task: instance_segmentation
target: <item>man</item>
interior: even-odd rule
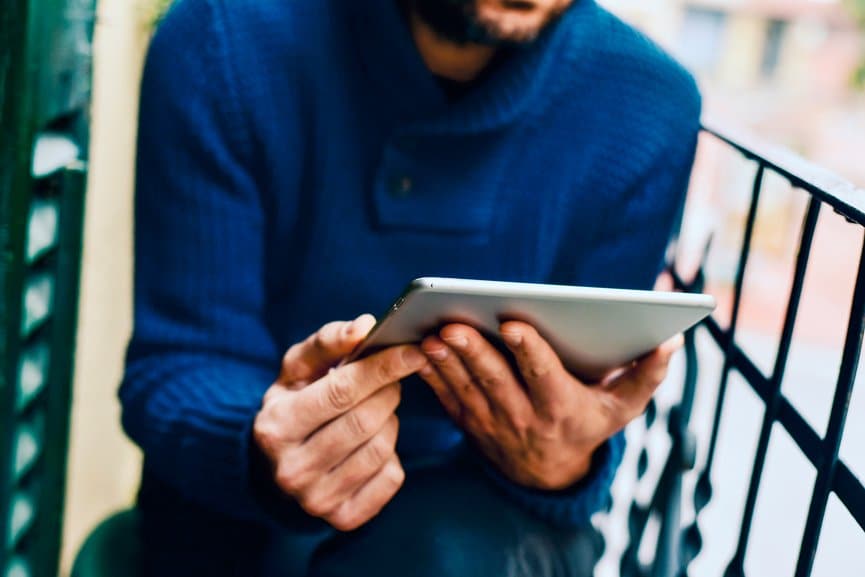
[[[417,346],[400,346],[339,366],[375,321],[363,311],[382,311],[410,278],[428,275],[651,289],[686,189],[698,131],[699,99],[692,78],[649,41],[588,0],[178,0],[160,27],[151,46],[143,81],[138,159],[135,326],[121,395],[126,430],[145,452],[140,505],[148,575],[589,575],[599,550],[588,517],[605,507],[623,447],[622,427],[641,412],[662,379],[676,341],[596,382],[569,374],[531,326],[513,321],[500,327],[504,353],[467,325],[449,325]]]

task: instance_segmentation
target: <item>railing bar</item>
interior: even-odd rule
[[[820,201],[812,196],[803,223],[793,282],[790,290],[783,328],[772,376],[766,386],[766,404],[752,470],[735,553],[731,564],[742,573],[757,498],[772,429],[782,401],[781,392],[784,371],[791,344],[809,258],[820,209]]]
[[[772,381],[779,392],[783,378],[790,349],[801,298],[803,286],[821,206],[821,201],[811,197],[803,225],[793,280],[781,337],[772,375]]]
[[[804,190],[817,197],[847,218],[861,226],[865,225],[865,191],[829,172],[785,150],[770,148],[765,145],[759,146],[744,144],[727,135],[716,128],[704,124],[703,130],[729,145],[750,159],[757,160],[773,171],[786,178],[795,186]],[[761,155],[755,152],[756,147],[764,149]],[[739,136],[738,140],[755,140],[752,138],[746,139]]]
[[[838,455],[848,408],[859,360],[865,325],[865,243],[860,254],[858,271],[840,368],[826,435],[823,441],[823,454],[825,459],[823,465],[818,471],[801,544],[799,557],[794,577],[807,577],[811,573],[822,523],[838,460]]]
[[[778,414],[778,420],[811,464],[816,468],[820,468],[823,464],[822,441],[819,436],[787,399],[783,399]]]
[[[821,445],[822,441],[813,429],[787,400],[782,397],[777,419],[785,428],[808,459],[816,468],[822,464]],[[765,404],[768,397],[769,381],[756,366],[738,347],[733,347],[731,354],[731,367],[737,370]],[[714,319],[707,319],[704,325],[718,345],[723,347],[728,340],[727,335]]]
[[[747,383],[761,399],[765,405],[770,399],[770,381],[759,370],[750,358],[736,346],[731,350],[731,367],[736,369],[740,373]]]
[[[726,349],[730,340],[729,336],[725,330],[723,329],[715,318],[711,317],[704,321],[706,327],[713,338],[721,349]]]
[[[727,333],[727,342],[724,351],[724,362],[718,392],[718,397],[713,418],[710,441],[706,463],[702,474],[709,475],[711,470],[717,445],[718,433],[724,402],[731,364],[730,359],[730,353],[734,343],[736,327],[738,319],[744,281],[756,219],[765,168],[759,161],[753,183],[752,194],[746,222],[735,281],[730,324]]]
[[[838,462],[832,485],[832,491],[836,493],[842,503],[863,531],[865,531],[865,487],[855,476],[843,462]]]

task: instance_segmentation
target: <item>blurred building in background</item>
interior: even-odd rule
[[[852,79],[863,55],[863,33],[845,4],[836,0],[603,0],[603,4],[640,28],[670,51],[697,76],[704,94],[708,113],[743,125],[856,182],[865,182],[865,164],[861,160],[865,144],[865,97],[854,89]]]
[[[839,0],[600,0],[604,5],[651,36],[696,75],[704,97],[704,120],[727,130],[745,129],[765,140],[785,147],[855,183],[865,184],[865,91],[854,86],[854,74],[865,56],[865,34],[846,3]],[[708,264],[713,279],[722,285],[731,283],[742,222],[746,216],[749,185],[755,170],[734,155],[720,153],[710,145],[701,147],[684,234],[710,230],[715,234]],[[774,331],[780,324],[780,298],[774,298],[772,281],[792,266],[792,248],[804,210],[804,196],[791,191],[785,182],[768,182],[758,215],[756,260],[761,261],[765,279],[748,278],[752,290],[744,304],[743,323],[759,331]],[[826,304],[847,307],[849,293],[838,294],[852,285],[852,274],[843,273],[854,266],[859,242],[851,227],[832,226],[817,238],[822,284],[811,289],[824,295]],[[832,344],[835,327],[827,324],[826,312],[810,316],[806,313],[803,331],[823,343]]]

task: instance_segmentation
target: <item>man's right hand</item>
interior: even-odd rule
[[[338,530],[347,531],[359,527],[375,516],[392,499],[403,483],[405,475],[395,450],[399,424],[395,412],[401,396],[399,380],[417,372],[428,362],[417,346],[392,347],[358,361],[335,368],[368,333],[375,321],[370,315],[364,315],[353,321],[330,323],[304,341],[291,347],[284,357],[280,376],[268,390],[254,424],[254,441],[271,463],[275,482],[282,491],[294,498],[307,513],[325,520]]]

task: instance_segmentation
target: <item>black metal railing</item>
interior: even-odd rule
[[[838,456],[863,342],[863,323],[865,319],[865,248],[859,250],[856,278],[826,433],[821,437],[783,393],[782,388],[820,212],[830,208],[859,229],[859,238],[865,236],[865,191],[781,148],[769,147],[748,137],[704,127],[707,137],[731,148],[755,165],[755,174],[736,267],[729,323],[722,323],[716,314],[686,335],[684,384],[672,408],[662,411],[653,401],[646,413],[646,428],[666,426],[671,442],[647,500],[632,502],[628,513],[628,542],[619,563],[622,576],[684,576],[703,547],[704,537],[701,527],[701,514],[713,498],[712,470],[721,465],[715,461],[722,415],[730,408],[725,405],[731,373],[736,372],[763,404],[763,414],[738,533],[732,536],[736,544],[725,566],[713,567],[713,574],[736,577],[745,575],[745,561],[771,435],[776,424],[782,427],[817,473],[798,550],[794,573],[795,577],[805,577],[811,574],[830,495],[834,494],[865,533],[865,486]],[[759,203],[768,173],[776,174],[807,195],[808,202],[801,226],[792,282],[786,301],[786,311],[771,372],[766,375],[737,339],[745,275],[749,267]],[[703,351],[698,356],[696,333],[707,332],[723,359],[708,442],[698,448],[692,415]],[[705,265],[700,265],[695,273],[685,275],[673,258],[669,270],[676,290],[702,292],[706,284]],[[649,449],[642,445],[638,460],[638,480],[643,479],[649,467]],[[851,574],[865,574],[865,558],[860,551],[858,569],[850,566]],[[697,480],[684,490],[683,476],[693,470]],[[639,554],[649,539],[650,561]],[[685,519],[682,511],[692,505],[694,514]],[[657,522],[657,531],[648,531],[651,518]]]

